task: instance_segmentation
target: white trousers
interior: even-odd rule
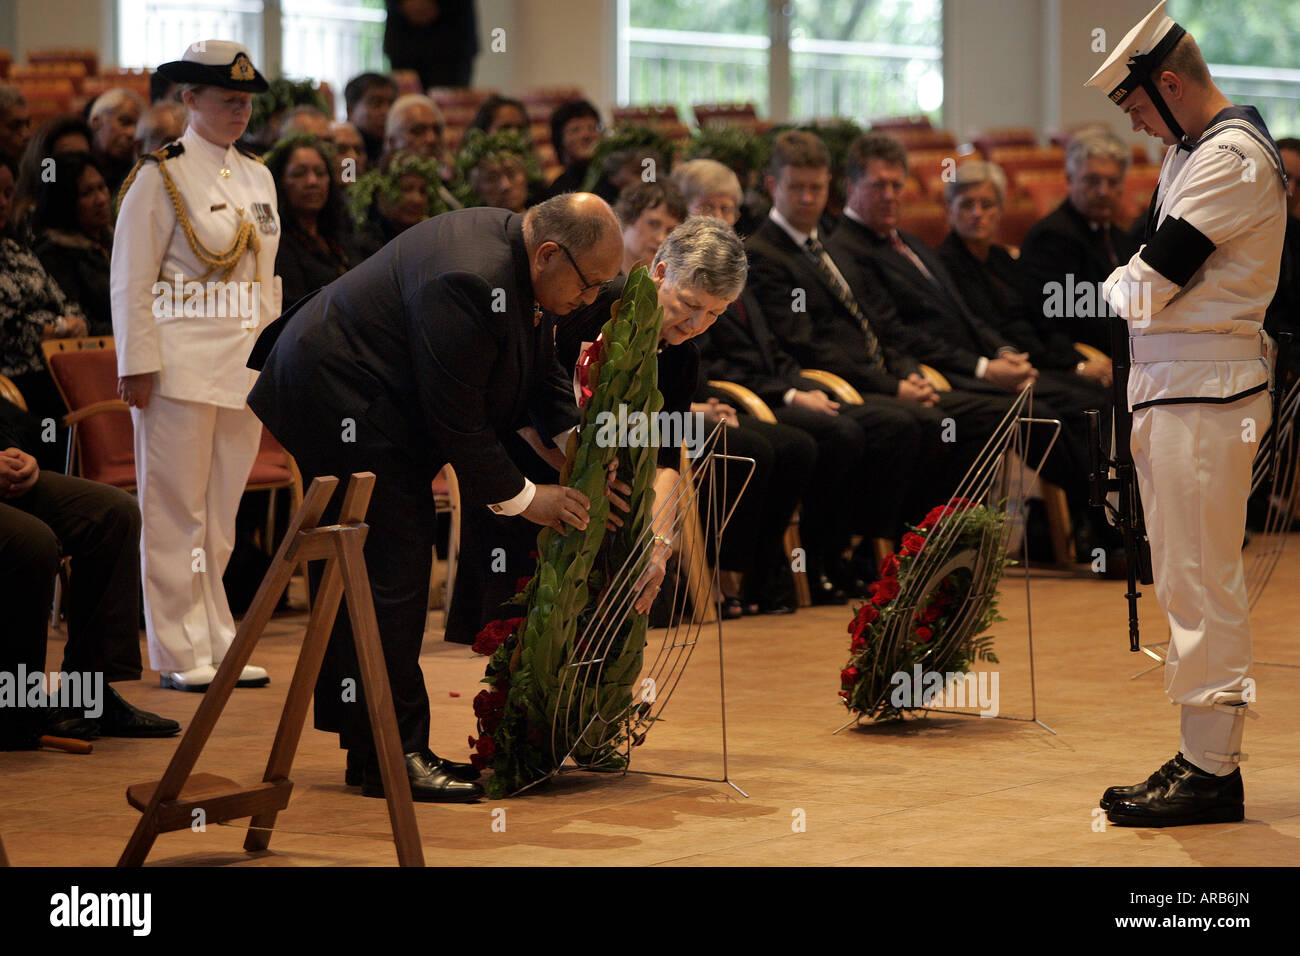
[[[1185,758],[1210,773],[1229,774],[1237,764],[1245,707],[1227,705],[1241,701],[1244,682],[1252,660],[1248,602],[1241,554],[1253,462],[1271,417],[1270,397],[1266,392],[1227,405],[1195,404],[1154,406],[1134,412],[1131,444],[1151,546],[1155,596],[1168,621],[1171,636],[1165,670],[1165,689],[1172,703],[1182,705],[1182,751]]]
[[[262,424],[249,408],[235,409],[165,398],[154,393],[145,409],[132,408],[139,502],[142,517],[141,554],[145,621],[151,667],[166,673],[221,663],[234,638],[235,628],[221,579],[234,546],[236,512],[261,441]]]

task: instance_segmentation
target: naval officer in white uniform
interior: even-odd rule
[[[142,523],[141,546],[146,626],[151,666],[162,672],[163,687],[204,691],[233,641],[235,628],[221,580],[234,543],[236,511],[260,444],[262,425],[245,403],[256,374],[245,366],[259,329],[279,316],[280,299],[274,265],[279,236],[275,183],[260,159],[234,146],[248,123],[252,95],[268,88],[243,45],[212,39],[193,44],[180,60],[161,65],[158,72],[181,85],[190,125],[180,139],[143,158],[123,186],[112,255],[111,299],[121,397],[131,406]],[[249,664],[241,675],[240,687],[268,684],[265,670]]]
[[[1168,620],[1171,637],[1165,673],[1166,693],[1181,709],[1180,752],[1141,785],[1109,788],[1100,801],[1112,823],[1153,827],[1243,820],[1242,731],[1248,713],[1251,642],[1241,551],[1253,460],[1270,420],[1271,341],[1262,329],[1263,316],[1277,286],[1286,215],[1285,174],[1277,149],[1256,109],[1233,106],[1215,86],[1194,39],[1165,14],[1163,0],[1123,40],[1087,84],[1099,87],[1129,115],[1134,129],[1159,137],[1168,147],[1142,248],[1107,279],[1104,296],[1129,326],[1132,363],[1127,399],[1134,415],[1131,446],[1151,545],[1156,597]]]

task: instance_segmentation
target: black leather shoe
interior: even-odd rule
[[[413,799],[418,802],[451,802],[464,803],[477,801],[485,794],[479,783],[458,779],[428,759],[432,754],[426,751],[406,754],[404,759]],[[368,761],[363,775],[362,794],[367,797],[383,798],[385,793],[376,757]]]
[[[458,763],[438,756],[427,750],[425,756],[430,763],[459,780],[472,781],[480,779],[482,773],[470,763]],[[362,786],[364,778],[366,755],[358,751],[348,750],[345,774],[345,785],[351,787]]]
[[[88,741],[96,739],[101,734],[99,720],[86,718],[82,710],[61,707],[49,709],[48,722],[40,734],[56,737]]]
[[[100,735],[110,737],[158,738],[174,736],[180,732],[180,726],[178,722],[135,707],[124,700],[116,690],[108,685],[102,714],[98,719]]]
[[[1244,803],[1243,788],[1239,768],[1224,777],[1209,774],[1189,762],[1180,753],[1137,788],[1111,788],[1103,798],[1111,797],[1106,819],[1111,823],[1123,826],[1164,827],[1211,823],[1239,822],[1244,819]]]
[[[841,605],[845,603],[847,598],[843,591],[837,588],[825,574],[814,575],[810,574],[808,582],[811,594],[811,601],[813,605]]]
[[[796,607],[783,601],[775,601],[771,602],[759,602],[759,613],[766,615],[787,615],[796,613]]]

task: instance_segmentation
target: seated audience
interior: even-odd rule
[[[68,113],[51,119],[42,124],[28,142],[21,159],[11,215],[17,234],[29,243],[34,239],[31,227],[31,215],[44,172],[48,178],[49,163],[44,162],[56,154],[66,152],[90,152],[92,135],[89,125],[83,120]]]
[[[46,366],[40,343],[46,338],[86,336],[88,330],[80,307],[68,304],[61,290],[28,245],[17,237],[12,227],[7,225],[0,235],[0,373],[11,379],[24,397],[29,410],[38,420],[62,421],[67,410]],[[0,153],[0,223],[8,223],[14,191],[14,162]],[[39,453],[42,468],[56,470],[65,466],[57,443],[42,442]]]
[[[440,191],[442,184],[439,168],[434,161],[406,151],[398,151],[387,156],[347,191],[347,201],[356,229],[356,247],[359,259],[372,254],[407,228],[448,209]]]
[[[492,206],[520,213],[541,199],[541,175],[527,142],[518,132],[510,129],[488,134],[476,129],[470,129],[457,159],[458,180],[462,183],[461,198],[464,205]]]
[[[266,155],[265,162],[275,181],[277,205],[282,227],[275,263],[275,273],[281,278],[283,307],[286,311],[293,303],[336,279],[358,261],[349,251],[350,237],[346,232],[341,189],[333,174],[334,156],[329,144],[313,136],[301,134],[281,141]]]
[[[921,239],[898,228],[902,214],[902,192],[907,176],[906,155],[898,141],[880,132],[859,137],[850,147],[845,164],[849,190],[843,220],[827,244],[833,255],[850,264],[847,276],[851,287],[871,272],[896,306],[899,319],[894,325],[896,339],[920,360],[941,372],[956,389],[1012,396],[1033,384],[1033,417],[1062,420],[1064,428],[1043,465],[1043,475],[1066,490],[1081,533],[1087,530],[1087,435],[1084,411],[1105,407],[1105,389],[1068,368],[1062,371],[1035,368],[1024,348],[1001,329],[976,314],[936,253]],[[1029,462],[1036,463],[1051,439],[1046,428],[1029,429]]]
[[[1006,177],[998,166],[977,159],[960,164],[945,193],[951,231],[936,253],[952,277],[970,309],[987,324],[1004,334],[1011,342],[1028,355],[1031,363],[1041,370],[1072,371],[1082,379],[1106,388],[1111,385],[1111,366],[1108,359],[1084,360],[1061,328],[1048,328],[1044,336],[1026,313],[1018,262],[1006,247],[995,241],[1005,201]],[[1110,402],[1105,392],[1096,392],[1096,401]]]
[[[137,95],[125,88],[113,88],[100,95],[91,105],[87,118],[92,131],[91,151],[100,164],[111,193],[115,195],[137,160],[135,128],[144,106]]]
[[[1042,336],[1050,339],[1059,327],[1070,341],[1081,341],[1111,354],[1109,323],[1099,320],[1104,302],[1100,289],[1115,267],[1128,261],[1137,250],[1137,243],[1114,222],[1120,204],[1130,153],[1126,145],[1110,132],[1089,131],[1076,135],[1067,146],[1065,164],[1069,195],[1058,208],[1032,227],[1022,243],[1019,262],[1024,301]],[[1068,307],[1082,300],[1086,308]],[[1067,304],[1062,316],[1060,303]]]
[[[16,158],[22,156],[32,133],[29,108],[22,94],[16,87],[0,85],[0,153]]]
[[[361,133],[355,125],[350,122],[344,121],[331,124],[331,137],[335,147],[336,167],[336,175],[344,185],[352,183],[365,174],[369,165],[369,158],[366,153],[364,140]]]
[[[454,184],[454,171],[449,165],[445,150],[445,124],[441,111],[433,100],[421,94],[405,94],[396,100],[389,111],[385,125],[385,152],[404,151],[434,162],[438,165],[440,179],[436,187],[444,204],[449,208],[459,208],[461,204],[455,197],[450,186]]]
[[[594,106],[586,100],[576,100],[561,104],[552,113],[550,120],[553,147],[557,161],[565,168],[548,186],[547,195],[552,196],[567,192],[580,191],[587,176],[589,165],[604,133],[600,117]]]
[[[363,73],[349,80],[345,87],[344,94],[347,118],[359,131],[364,141],[366,154],[370,164],[376,164],[385,151],[385,128],[388,115],[398,93],[396,83],[388,76],[376,73]]]
[[[34,250],[48,274],[58,283],[67,304],[79,306],[86,320],[89,335],[113,335],[109,288],[109,259],[112,247],[111,197],[98,164],[89,152],[57,154],[58,175],[51,180],[41,180],[31,224],[36,238]]]
[[[670,179],[660,182],[634,183],[621,192],[613,208],[622,225],[624,252],[622,273],[628,275],[639,266],[649,266],[667,234],[687,217],[686,206],[680,191]]]
[[[188,119],[186,110],[182,104],[173,100],[154,104],[145,109],[136,127],[135,137],[139,154],[143,155],[156,151],[169,142],[179,139],[186,129]]]
[[[323,110],[311,104],[299,104],[286,111],[280,120],[278,140],[284,140],[296,135],[310,135],[329,143],[332,138],[331,121]]]
[[[138,626],[140,611],[139,540],[141,518],[134,497],[117,488],[41,469],[32,454],[40,450],[40,425],[16,406],[0,398],[0,602],[6,623],[0,642],[0,671],[15,674],[21,665],[29,673],[45,672],[49,620],[55,580],[62,558],[70,558],[67,618],[68,637],[60,669],[67,674],[102,675],[101,691],[83,682],[83,708],[0,707],[0,750],[35,749],[41,734],[88,739],[96,737],[169,737],[179,733],[179,723],[139,709],[126,702],[110,684],[141,679],[142,669]]]
[[[839,375],[863,395],[865,409],[855,413],[868,431],[892,434],[905,457],[898,474],[882,478],[882,486],[902,496],[896,512],[903,521],[915,523],[936,503],[946,500],[1007,410],[1010,401],[960,390],[938,393],[920,373],[920,362],[896,341],[897,312],[877,280],[822,243],[817,230],[830,190],[830,156],[823,141],[809,132],[795,130],[777,135],[764,184],[774,200],[769,217],[746,242],[750,265],[749,285],[776,339],[802,369],[822,369]],[[944,441],[944,419],[954,420],[953,441]]]
[[[480,106],[469,125],[469,129],[478,129],[485,133],[493,133],[503,130],[513,130],[528,140],[531,125],[524,104],[516,99],[493,94]]]

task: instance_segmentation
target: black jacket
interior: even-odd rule
[[[1047,317],[1044,310],[1045,286],[1055,282],[1064,291],[1072,284],[1076,289],[1083,283],[1094,283],[1095,293],[1114,270],[1105,251],[1102,231],[1092,229],[1087,219],[1066,199],[1057,209],[1031,227],[1022,244],[1019,265],[1022,282],[1022,293],[1028,316],[1046,339],[1060,334],[1070,341],[1084,341],[1109,354],[1111,350],[1109,323],[1096,318]],[[1112,224],[1106,227],[1119,265],[1125,264],[1139,248],[1134,237]]]
[[[1038,368],[1072,370],[1081,359],[1062,329],[1049,327],[1040,334],[1040,329],[1029,319],[1023,298],[1018,263],[1003,245],[992,244],[986,261],[980,262],[968,249],[955,232],[951,232],[938,249],[937,254],[962,294],[968,307],[982,320],[1001,334],[1020,350],[1029,353],[1031,362]]]
[[[860,391],[896,396],[899,380],[918,370],[918,363],[894,341],[895,310],[877,283],[865,281],[855,287],[859,308],[866,316],[884,354],[887,369],[882,371],[870,364],[862,328],[836,296],[811,259],[780,226],[769,217],[745,243],[749,261],[748,287],[757,299],[777,340],[801,368],[827,370],[844,378]],[[852,287],[854,282],[845,271],[846,263],[832,251],[832,258]]]
[[[346,272],[351,262],[347,249],[337,242],[334,249],[323,245],[320,240],[314,242],[298,230],[286,225],[277,248],[275,270],[282,283],[282,302],[286,308],[312,292],[332,282]]]
[[[33,250],[49,274],[58,284],[68,302],[80,304],[91,336],[113,336],[110,296],[110,277],[109,254],[111,239],[107,248],[81,234],[48,229],[36,242]]]
[[[782,407],[785,393],[792,388],[803,390],[813,387],[802,378],[802,369],[797,361],[784,349],[771,330],[760,303],[751,288],[747,286],[710,329],[698,337],[704,373],[707,378],[734,382],[752,390],[767,404],[774,409]]]
[[[935,253],[918,237],[899,231],[899,236],[937,280],[937,285],[921,274],[909,259],[869,228],[846,216],[827,244],[835,258],[850,263],[848,280],[855,289],[873,274],[897,309],[899,320],[895,326],[896,339],[918,360],[939,370],[957,387],[983,387],[974,376],[979,357],[995,357],[1001,348],[1016,348],[1005,336],[985,323],[968,308],[961,293]]]
[[[554,332],[546,318],[534,327],[534,301],[520,216],[498,209],[478,208],[449,212],[412,227],[349,273],[300,301],[262,334],[250,357],[249,367],[264,369],[249,397],[249,404],[292,455],[351,464],[364,448],[399,452],[432,475],[448,461],[455,467],[463,495],[471,505],[507,500],[523,489],[524,479],[501,444],[501,437],[531,423],[547,439],[577,424],[572,392],[554,357]],[[353,423],[352,448],[344,448],[349,420]]]

